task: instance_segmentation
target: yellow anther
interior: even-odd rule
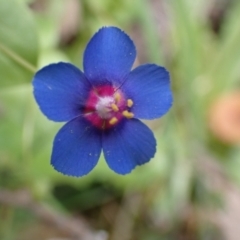
[[[122,115],[127,118],[129,119],[134,117],[134,114],[126,110],[122,112]]]
[[[113,103],[112,105],[111,103],[111,107],[114,112],[118,112],[119,110],[118,106],[117,105]]]
[[[118,121],[119,120],[115,117],[114,117],[109,120],[109,124],[112,125],[116,124]]]
[[[121,97],[120,93],[117,92],[114,97],[117,104],[120,100],[121,98]]]
[[[127,100],[127,105],[129,108],[133,106],[133,101],[130,99]]]

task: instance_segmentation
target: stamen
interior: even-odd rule
[[[127,100],[127,105],[129,108],[133,106],[133,101],[130,99]]]
[[[114,97],[117,104],[120,100],[121,98],[121,96],[118,92],[114,94],[116,95]]]
[[[109,120],[109,124],[112,125],[116,124],[118,121],[119,120],[115,117],[114,117]]]
[[[105,129],[106,125],[106,120],[104,120],[102,125],[102,129]]]
[[[113,103],[112,105],[111,103],[111,107],[114,112],[118,112],[119,110],[118,106],[117,105]]]
[[[122,112],[122,115],[127,118],[130,119],[134,117],[134,114],[126,110]]]

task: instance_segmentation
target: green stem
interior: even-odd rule
[[[0,50],[2,50],[2,52],[3,52],[19,64],[28,70],[34,73],[35,73],[37,69],[35,69],[37,68],[25,60],[20,56],[16,54],[12,51],[0,43]]]

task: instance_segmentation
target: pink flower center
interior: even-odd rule
[[[93,125],[100,129],[108,129],[120,122],[124,117],[129,119],[134,117],[134,114],[130,112],[133,102],[131,99],[126,99],[122,92],[119,90],[115,90],[114,87],[107,85],[108,86],[103,86],[92,89],[89,93],[88,99],[87,99],[84,111],[86,119],[90,121]]]

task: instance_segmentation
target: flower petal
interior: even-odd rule
[[[53,150],[51,159],[51,163],[56,170],[66,175],[78,177],[88,174],[95,166],[97,164],[101,151],[101,133],[87,122],[86,120],[80,117],[73,120],[64,125],[57,134],[55,138],[53,146]]]
[[[172,95],[170,87],[170,78],[168,73],[165,68],[158,66],[154,64],[146,64],[138,67],[131,72],[128,76],[121,89],[125,93],[127,98],[133,99],[133,105],[131,110],[136,118],[147,119],[151,119],[158,118],[165,114],[169,110],[172,105]]]
[[[137,165],[141,165],[149,161],[154,155],[156,151],[156,141],[152,132],[147,126],[140,121],[136,119],[133,119],[124,121],[109,131],[103,133],[103,150],[106,161],[110,168],[117,173],[122,174],[126,174],[131,172]]]
[[[84,61],[83,59],[84,72],[88,79],[95,85],[99,85],[103,84],[112,83],[116,86],[123,82],[124,78],[130,71],[136,57],[136,50],[133,42],[128,35],[118,28],[114,27],[104,27],[99,30],[92,38],[89,42],[84,53]]]
[[[77,68],[71,64],[67,63],[58,63],[49,65],[43,68],[36,73],[33,80],[34,94],[36,100],[42,112],[50,119],[56,121],[67,121],[79,115],[89,92],[91,85],[86,79],[83,73]]]

